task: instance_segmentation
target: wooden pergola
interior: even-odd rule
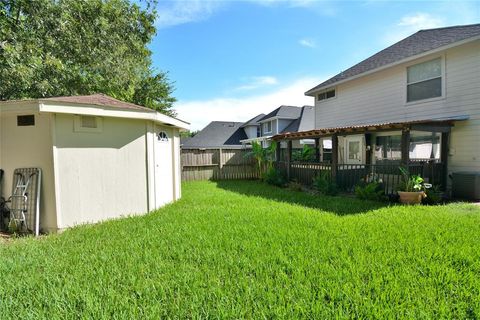
[[[410,131],[421,131],[441,133],[441,138],[440,161],[447,167],[450,133],[455,121],[468,120],[468,116],[460,116],[440,119],[415,120],[399,122],[391,122],[371,124],[331,127],[298,132],[287,132],[273,136],[271,140],[278,141],[287,141],[287,152],[285,157],[287,164],[287,176],[290,176],[290,165],[292,157],[292,141],[302,139],[315,139],[316,158],[318,162],[320,159],[320,139],[326,137],[331,137],[332,141],[332,176],[336,177],[338,165],[338,137],[347,135],[364,134],[365,136],[366,145],[371,145],[371,133],[396,130],[401,131],[401,163],[404,165],[409,165]],[[372,159],[371,152],[367,152],[365,164],[370,166]],[[277,159],[280,159],[280,148],[277,148]]]

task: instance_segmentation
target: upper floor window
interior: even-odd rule
[[[336,90],[334,89],[328,89],[318,94],[317,97],[318,101],[324,100],[328,99],[333,98],[336,96]]]
[[[442,61],[440,57],[436,59],[411,66],[407,68],[407,102],[411,102],[426,99],[442,96]]]
[[[271,133],[272,131],[272,121],[270,121],[263,124],[263,129],[264,133]]]

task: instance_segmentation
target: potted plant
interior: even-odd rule
[[[425,189],[428,188],[429,184],[424,183],[424,179],[418,175],[410,175],[408,171],[405,168],[401,167],[399,168],[403,178],[399,186],[398,193],[401,203],[406,204],[417,204],[421,203],[422,199],[426,197]]]

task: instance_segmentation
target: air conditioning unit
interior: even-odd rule
[[[453,172],[452,175],[452,192],[453,198],[458,198],[472,200],[480,200],[480,172]]]

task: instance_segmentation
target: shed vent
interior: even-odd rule
[[[81,126],[84,128],[97,128],[97,118],[94,116],[81,116]]]
[[[452,186],[452,192],[454,198],[460,198],[472,200],[480,200],[480,172],[457,172],[452,174],[453,181]]]

